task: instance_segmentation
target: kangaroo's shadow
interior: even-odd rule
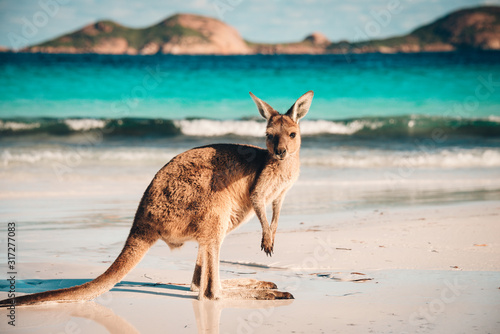
[[[122,281],[110,290],[113,292],[129,292],[149,294],[180,298],[195,299],[198,294],[190,293],[190,289],[188,286],[173,284],[154,283],[144,282]],[[16,291],[24,293],[36,293],[50,290],[67,288],[83,284],[92,280],[90,279],[30,279],[28,280],[20,280],[16,281]],[[156,291],[136,289],[135,288],[141,288],[139,287],[165,289],[170,291],[166,292],[160,290]],[[5,280],[0,283],[0,290],[7,291],[9,287]]]
[[[193,299],[197,299],[197,293],[191,292],[188,286],[174,284],[152,283],[136,282],[126,281],[122,281],[116,285],[111,291],[117,291],[140,293],[157,295],[161,296],[178,298]],[[164,289],[168,290],[173,292],[156,291],[136,289],[130,289],[134,287],[138,288],[142,287]]]

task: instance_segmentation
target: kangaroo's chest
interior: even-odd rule
[[[298,178],[298,173],[287,172],[278,174],[274,177],[269,180],[267,189],[266,198],[266,204],[271,202],[285,193],[291,188]]]

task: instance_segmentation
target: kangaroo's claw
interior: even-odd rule
[[[274,241],[272,239],[269,234],[265,233],[264,233],[262,238],[261,245],[261,250],[263,250],[266,254],[268,256],[272,256],[273,252]]]

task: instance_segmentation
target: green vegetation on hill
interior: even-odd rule
[[[114,52],[140,53],[147,45],[156,44],[149,52],[171,52],[173,46],[183,44],[181,52],[188,53],[195,49],[198,54],[203,52],[204,48],[214,41],[213,37],[217,35],[217,40],[227,40],[227,36],[234,36],[230,43],[240,44],[246,47],[237,49],[239,53],[322,53],[369,52],[408,52],[431,51],[446,51],[464,48],[489,49],[500,49],[500,6],[485,6],[456,11],[416,29],[407,35],[352,43],[345,41],[337,43],[332,43],[320,33],[315,33],[301,42],[272,44],[254,43],[227,33],[235,30],[216,19],[190,14],[178,14],[150,27],[139,29],[128,28],[111,21],[101,21],[87,26],[77,31],[27,49],[38,52],[109,52],[110,48],[96,48],[119,40],[126,41],[125,47],[115,47]],[[221,49],[207,47],[206,53]],[[170,43],[169,47],[161,49],[166,43]],[[225,26],[225,31],[221,32],[220,26]],[[204,27],[195,29],[191,27]]]
[[[500,41],[500,7],[494,6],[486,6],[459,10],[451,13],[431,23],[418,28],[406,35],[384,39],[366,41],[352,44],[353,48],[366,46],[379,47],[400,47],[404,45],[415,45],[421,48],[431,45],[441,44],[456,48],[488,48],[488,45],[483,45],[478,42],[488,34],[490,38],[496,35],[496,39]]]
[[[161,44],[169,42],[173,37],[181,37],[194,36],[206,41],[206,37],[199,31],[182,26],[178,21],[178,14],[171,17],[153,26],[141,29],[137,29],[125,27],[112,21],[100,21],[75,32],[38,45],[41,47],[61,47],[90,48],[105,40],[116,38],[121,38],[125,39],[131,48],[139,49],[150,43],[156,43]]]
[[[451,13],[441,18],[430,24],[421,27],[411,32],[409,36],[413,37],[418,40],[421,44],[442,43],[450,44],[459,47],[468,45],[474,47],[474,40],[480,35],[486,33],[500,33],[500,7],[490,6],[481,7],[466,9]]]

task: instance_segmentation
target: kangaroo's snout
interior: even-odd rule
[[[282,160],[286,157],[288,152],[287,147],[288,143],[286,137],[278,134],[276,135],[269,135],[269,133],[267,137],[269,142],[268,145],[269,152],[277,159]]]
[[[280,159],[284,159],[286,156],[287,152],[286,148],[275,148],[274,151],[275,156]]]

